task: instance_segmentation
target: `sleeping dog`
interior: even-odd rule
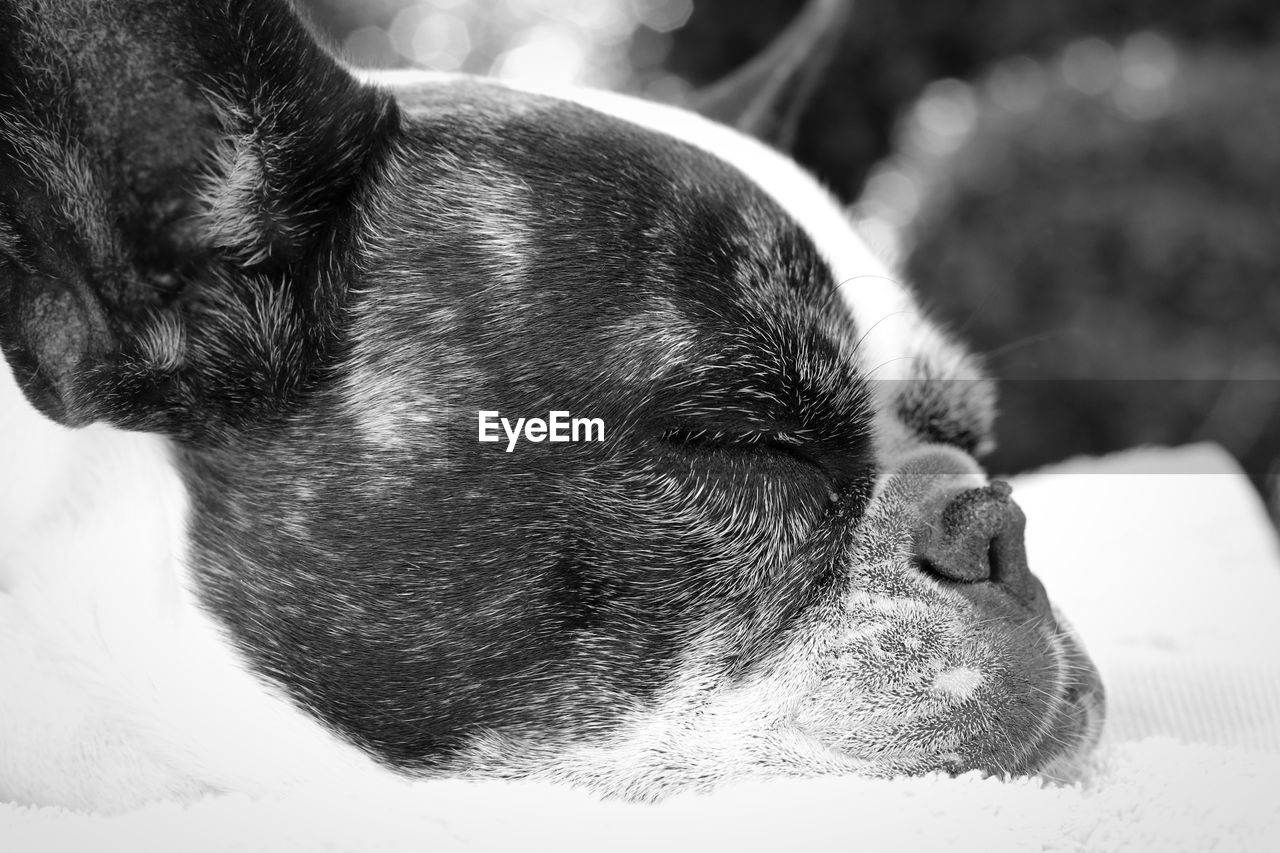
[[[1101,724],[1102,692],[1092,664],[1026,564],[1018,506],[973,460],[989,443],[995,398],[974,360],[918,312],[911,296],[865,248],[836,201],[771,144],[783,140],[844,15],[840,0],[818,0],[763,58],[699,99],[706,116],[599,92],[536,93],[463,76],[361,80],[324,51],[285,0],[0,0],[0,411],[0,797],[105,809],[211,791],[268,791],[301,781],[391,776],[549,779],[643,800],[742,776],[950,772],[1053,773],[1090,748]]]

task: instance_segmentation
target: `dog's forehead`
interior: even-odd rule
[[[888,381],[912,376],[908,362],[918,357],[924,326],[910,293],[857,235],[849,216],[830,193],[791,159],[757,141],[685,110],[600,90],[565,88],[548,91],[452,75],[410,72],[371,75],[374,82],[391,86],[411,113],[462,109],[473,116],[476,110],[539,111],[542,121],[555,122],[554,108],[580,106],[610,118],[619,139],[643,129],[653,144],[679,142],[665,149],[672,156],[705,157],[701,164],[691,162],[693,186],[701,190],[696,170],[713,161],[724,166],[773,205],[755,208],[780,216],[793,226],[825,267],[829,284],[837,288],[858,329],[858,367]],[[500,213],[493,220],[494,247],[511,249],[525,224],[504,221]],[[576,128],[563,124],[556,132],[571,136]],[[689,222],[672,221],[673,229],[688,228]],[[610,127],[609,122],[594,122],[595,130]],[[616,168],[623,173],[629,165],[622,159]],[[746,238],[762,238],[761,234],[747,232]],[[511,97],[523,92],[528,98]],[[560,182],[564,176],[549,176]]]
[[[773,202],[803,233],[826,266],[859,331],[859,368],[876,371],[878,379],[909,378],[912,372],[906,363],[918,355],[921,319],[910,292],[856,234],[850,218],[835,197],[791,159],[759,141],[686,110],[592,88],[562,88],[551,93],[538,92],[571,101],[630,124],[686,144],[731,167]]]
[[[538,375],[590,380],[592,389],[646,386],[684,365],[724,362],[734,350],[768,358],[785,339],[793,358],[853,369],[831,341],[852,338],[848,315],[835,296],[835,278],[804,228],[739,169],[683,141],[574,103],[473,82],[417,92],[406,111],[403,137],[374,181],[361,238],[353,317],[353,371],[375,375],[397,364],[448,390],[455,410],[474,409],[486,392],[527,377],[526,389]],[[507,408],[522,402],[559,408],[574,403],[573,386],[556,385],[556,398],[538,401],[502,392],[480,408]],[[380,384],[371,378],[353,383],[365,398]],[[602,402],[583,392],[577,399],[594,406]]]
[[[680,138],[568,101],[472,81],[416,94],[406,122],[406,135],[383,179],[393,198],[382,206],[386,218],[371,223],[372,239],[393,251],[398,235],[429,228],[435,233],[421,238],[467,237],[453,244],[505,265],[494,275],[493,289],[519,283],[534,266],[558,270],[587,258],[601,273],[618,272],[618,262],[649,265],[656,276],[645,277],[639,268],[615,283],[614,295],[652,293],[642,286],[657,279],[678,283],[689,280],[720,296],[730,296],[734,283],[750,286],[784,278],[792,285],[826,287],[833,279],[807,229],[743,169]],[[696,262],[725,261],[716,268]]]
[[[453,387],[473,381],[486,363],[497,371],[505,356],[488,345],[521,351],[522,362],[504,369],[567,375],[612,364],[639,378],[733,356],[725,340],[753,343],[757,353],[787,342],[783,361],[822,364],[828,391],[855,375],[872,384],[886,444],[921,436],[973,449],[982,445],[991,423],[991,393],[969,356],[920,314],[910,292],[867,247],[836,200],[793,161],[746,136],[682,110],[592,89],[542,93],[459,76],[413,74],[389,79],[408,117],[409,140],[385,175],[388,195],[368,230],[367,256],[377,271],[368,289],[371,322],[355,324],[367,350],[387,350],[376,362],[385,363],[426,317],[449,315],[470,328],[453,336],[466,344],[446,353],[447,335],[419,334],[420,363],[467,364],[466,375],[451,374]],[[568,337],[596,348],[579,348],[571,365],[548,360]],[[421,282],[427,269],[448,269],[425,289],[405,282]],[[602,357],[621,349],[626,358]]]

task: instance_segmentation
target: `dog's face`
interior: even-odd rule
[[[383,763],[409,772],[551,776],[641,796],[747,773],[1033,771],[1084,749],[1097,734],[1102,696],[1093,669],[1025,566],[1019,513],[1000,484],[987,485],[971,455],[989,443],[994,394],[968,357],[920,316],[908,294],[872,260],[835,203],[783,157],[732,131],[683,113],[601,95],[542,96],[469,80],[427,80],[395,89],[359,85],[318,49],[281,3],[0,2],[0,27],[14,35],[0,53],[0,288],[4,353],[33,406],[69,425],[99,421],[168,435],[192,505],[186,529],[190,582],[254,671],[314,717]],[[598,423],[563,442],[500,426],[556,413]]]

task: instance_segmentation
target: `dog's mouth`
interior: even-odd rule
[[[1085,760],[1101,738],[1105,714],[1105,689],[1098,673],[1075,633],[1056,610],[1054,616],[1059,629],[1047,637],[1055,650],[1056,671],[1049,686],[1052,702],[1045,715],[1043,735],[1026,743],[1027,753],[1020,766],[1016,766],[1010,771],[1017,773],[1035,773],[1053,781],[1068,782],[1077,780],[1084,771]]]

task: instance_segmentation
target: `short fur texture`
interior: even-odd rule
[[[17,517],[29,495],[47,495],[49,525],[19,526],[0,566],[0,600],[13,612],[0,658],[32,645],[95,671],[94,712],[49,733],[50,753],[79,726],[109,719],[125,755],[91,758],[93,783],[67,787],[34,748],[0,766],[0,794],[95,805],[210,789],[269,787],[305,770],[379,766],[410,775],[544,776],[643,799],[740,775],[961,771],[1031,772],[1077,752],[1097,735],[1102,694],[1087,659],[1028,573],[961,585],[922,570],[913,546],[933,495],[985,482],[970,454],[989,442],[994,396],[971,359],[920,315],[910,296],[864,249],[834,201],[783,156],[729,130],[678,111],[591,93],[536,94],[465,78],[425,77],[397,85],[360,83],[321,50],[283,2],[2,1],[0,93],[0,344],[28,404],[77,433],[22,414],[8,429],[47,438],[54,472],[102,441],[97,480],[139,497],[154,527],[115,537],[99,507],[70,505],[37,464],[0,507]],[[557,409],[604,419],[607,442],[528,445],[513,454],[475,440],[478,410],[538,414]],[[58,618],[54,593],[29,600],[24,588],[73,589],[88,560],[119,567],[119,578],[166,593],[131,601],[88,580],[85,607]],[[246,756],[211,734],[239,719],[247,742],[287,730],[277,756]],[[90,617],[108,621],[135,638],[108,651],[75,626]],[[40,715],[0,690],[0,739]],[[106,791],[120,766],[150,763],[126,794]],[[48,550],[55,534],[74,540],[69,556]]]

